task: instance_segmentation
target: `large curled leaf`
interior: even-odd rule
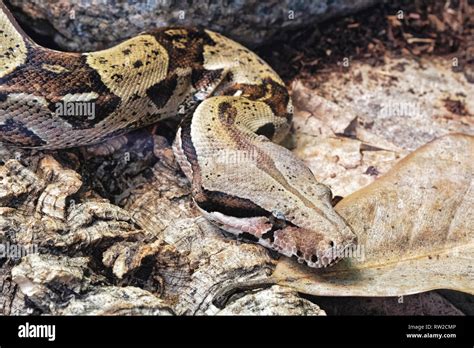
[[[280,261],[274,274],[277,282],[291,287],[303,293],[334,296],[396,296],[443,288],[452,289],[474,294],[474,188],[472,183],[474,160],[474,137],[458,134],[443,137],[431,142],[404,158],[385,175],[368,186],[344,198],[335,208],[347,220],[358,237],[359,250],[352,257],[348,257],[332,268],[317,270],[307,268],[287,259]]]

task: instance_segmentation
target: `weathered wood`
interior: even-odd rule
[[[226,313],[325,314],[315,304],[302,299],[292,290],[271,287],[269,279],[276,262],[263,247],[238,241],[228,236],[202,218],[191,203],[189,185],[170,158],[155,159],[152,154],[151,139],[145,136],[106,158],[90,157],[85,151],[67,150],[48,154],[17,151],[18,159],[9,159],[0,168],[1,178],[0,201],[3,207],[0,211],[1,240],[35,252],[2,266],[2,292],[3,314],[24,313],[33,309],[42,314],[137,314],[154,315],[169,314],[188,315]],[[171,151],[161,148],[156,153],[161,156],[169,155]],[[20,303],[24,293],[29,300]],[[157,139],[162,145],[164,139]]]

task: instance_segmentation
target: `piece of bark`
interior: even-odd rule
[[[99,287],[86,294],[85,296],[72,300],[67,307],[58,309],[54,314],[59,315],[152,315],[174,315],[173,311],[165,301],[161,300],[147,291],[131,286],[122,288],[111,286],[109,287]]]
[[[82,291],[84,287],[88,287],[88,280],[84,273],[89,260],[85,257],[77,257],[73,258],[65,257],[60,257],[44,254],[31,254],[22,258],[22,262],[11,270],[11,275],[12,279],[19,287],[22,293],[39,308],[44,311],[54,313],[55,309],[71,299]]]
[[[25,296],[20,290],[17,284],[11,280],[11,273],[12,265],[3,264],[0,269],[0,315],[26,315],[33,314],[33,309],[25,306]]]
[[[313,303],[300,297],[297,293],[290,289],[276,285],[267,289],[254,291],[247,294],[242,294],[236,299],[231,298],[225,308],[218,312],[217,315],[325,315],[325,312]]]
[[[0,170],[17,184],[0,185],[4,199],[0,214],[2,240],[21,245],[26,248],[37,247],[31,254],[19,258],[11,271],[12,278],[27,299],[24,306],[42,314],[155,314],[169,313],[181,314],[216,314],[227,306],[229,299],[239,294],[266,288],[271,284],[268,280],[275,266],[275,261],[264,247],[235,240],[202,218],[191,203],[189,185],[177,168],[175,163],[151,162],[147,154],[153,149],[143,145],[150,140],[142,138],[107,158],[93,158],[81,161],[88,164],[87,173],[99,173],[84,179],[66,165],[71,165],[70,158],[83,155],[74,151],[63,151],[52,156],[39,153],[36,165],[29,167],[14,159],[7,160]],[[308,306],[297,307],[298,295],[291,291],[279,291],[282,313],[313,314],[318,311],[314,304],[312,313]],[[119,301],[121,287],[136,287],[136,303]],[[111,188],[116,195],[109,193],[109,200],[120,202],[121,208],[93,192],[94,187],[104,191]],[[259,297],[259,302],[262,306],[266,297]],[[267,300],[271,303],[276,299],[270,295]],[[101,172],[104,163],[109,170]],[[20,201],[19,196],[29,198]]]

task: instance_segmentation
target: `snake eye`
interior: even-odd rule
[[[262,135],[269,139],[272,139],[275,133],[275,125],[271,123],[267,123],[256,130],[258,131],[254,132],[258,135]]]

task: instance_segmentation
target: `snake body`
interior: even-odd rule
[[[179,165],[191,183],[194,202],[206,218],[226,231],[256,242],[313,267],[326,267],[339,259],[340,251],[354,245],[355,237],[350,228],[331,206],[331,190],[316,181],[310,170],[288,150],[278,144],[289,132],[292,116],[292,106],[288,91],[279,76],[257,55],[235,42],[215,32],[192,28],[161,28],[140,34],[112,48],[96,52],[80,53],[60,52],[39,46],[24,33],[4,5],[0,4],[0,141],[8,145],[46,149],[55,149],[91,145],[172,116],[183,116],[172,147]],[[61,106],[89,103],[95,107],[92,116],[65,113]]]

